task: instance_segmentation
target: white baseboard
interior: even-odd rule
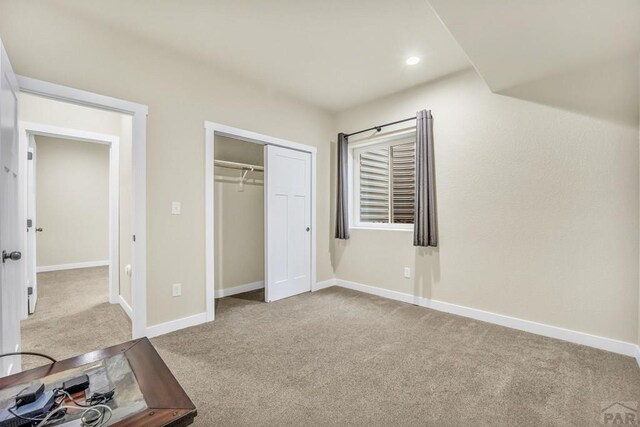
[[[146,332],[146,337],[151,338],[166,334],[175,331],[204,323],[207,321],[207,316],[206,312],[205,312],[175,320],[147,327]]]
[[[236,286],[232,288],[227,288],[219,289],[215,290],[215,298],[220,298],[235,295],[241,293],[248,292],[254,290],[261,289],[265,287],[264,281],[255,282],[242,285]],[[318,282],[314,285],[312,285],[312,292],[315,291],[333,286],[335,285],[335,279],[329,279],[321,282]]]
[[[635,357],[639,367],[640,367],[640,345],[639,345],[637,346],[636,347],[636,353]]]
[[[399,301],[419,305],[419,298],[412,295],[380,288],[340,279],[335,279],[336,286],[354,290],[378,296]]]
[[[123,295],[119,295],[118,298],[118,302],[122,308],[131,320],[133,320],[133,312],[131,307],[122,296]]]
[[[319,282],[317,282],[312,285],[312,292],[313,292],[330,287],[335,286],[336,284],[336,280],[337,279],[334,278]]]
[[[101,261],[93,261],[77,263],[62,264],[58,265],[40,266],[36,268],[36,273],[47,272],[64,270],[97,267],[104,266],[109,266],[109,260],[105,260]]]
[[[535,334],[562,340],[637,358],[640,366],[640,349],[638,345],[631,343],[548,325],[485,311],[403,293],[343,280],[336,279],[336,285],[342,287],[408,303],[436,310],[453,314],[528,332]]]
[[[250,283],[237,286],[230,288],[216,289],[214,298],[220,298],[238,294],[255,290],[264,288],[265,286],[264,281],[258,281],[256,282]]]

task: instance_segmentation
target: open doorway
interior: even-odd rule
[[[19,102],[20,144],[29,147],[25,171],[22,177],[27,227],[25,233],[26,304],[21,327],[22,347],[31,351],[48,351],[62,357],[116,344],[131,339],[131,201],[131,149],[132,135],[131,116],[72,104],[28,94],[21,94]],[[22,368],[28,368],[30,361],[25,358]],[[56,343],[64,343],[64,349],[56,349]]]
[[[131,227],[128,233],[119,227],[125,238],[119,241],[131,243],[121,245],[120,255],[125,250],[130,250],[131,268],[120,269],[120,274],[130,275],[130,307],[131,323],[130,331],[133,338],[141,338],[149,333],[147,326],[146,269],[146,129],[148,106],[14,74],[4,47],[0,41],[0,99],[2,106],[0,117],[2,128],[0,135],[0,161],[2,172],[0,176],[0,204],[3,208],[0,213],[0,245],[3,251],[0,266],[0,308],[2,312],[0,334],[0,349],[3,354],[13,353],[0,361],[0,377],[19,372],[23,366],[21,352],[37,350],[43,346],[40,342],[38,347],[29,349],[23,346],[20,320],[28,316],[29,288],[27,284],[28,228],[35,227],[34,220],[28,221],[27,180],[27,163],[29,159],[29,136],[25,130],[26,126],[19,127],[19,122],[29,120],[38,124],[39,119],[20,117],[18,111],[25,112],[18,104],[29,96],[33,99],[59,102],[70,107],[87,107],[98,111],[119,113],[129,117],[129,133],[131,140],[131,156],[129,165],[125,166],[121,163],[121,172],[129,174],[131,195],[129,212]],[[89,331],[84,338],[74,343],[82,343],[80,350],[70,344],[67,333],[76,330],[81,322],[73,324],[64,324],[65,329],[42,335],[56,344],[50,348],[60,353],[53,355],[62,358],[98,349],[105,345],[93,341],[93,331]],[[69,124],[61,125],[67,128],[81,129],[82,114],[60,114],[66,109],[62,108],[33,108],[33,115],[49,114],[50,118],[76,120],[76,126]],[[102,324],[108,328],[110,324],[97,313],[88,313],[82,320],[91,319],[103,320]],[[50,322],[42,326],[59,326],[58,322]],[[123,280],[118,287],[121,297],[123,293]],[[35,256],[36,249],[31,248],[31,256]]]

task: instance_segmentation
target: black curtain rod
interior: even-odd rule
[[[416,116],[404,119],[388,123],[382,125],[374,126],[374,127],[347,134],[344,136],[348,137],[370,131],[375,130],[379,133],[383,127],[385,127],[405,122],[416,119]]]

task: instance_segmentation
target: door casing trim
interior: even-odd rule
[[[109,257],[109,301],[112,305],[118,302],[119,290],[119,268],[120,224],[119,217],[120,181],[120,140],[118,136],[31,122],[19,121],[19,153],[21,161],[25,159],[30,139],[37,136],[44,136],[105,145],[109,146],[109,203],[108,212],[109,229],[108,233]],[[28,215],[26,204],[28,196],[27,181],[27,167],[19,175],[19,186],[22,200],[19,218],[22,224],[26,224]],[[31,254],[27,249],[28,233],[25,227],[22,237],[26,255],[25,259],[30,261],[35,254]],[[23,320],[28,316],[28,308],[26,304],[23,313]],[[23,268],[23,274],[27,273],[28,267],[25,261]],[[23,280],[26,288],[28,280]],[[34,229],[38,225],[34,224]]]
[[[29,93],[74,104],[132,115],[132,234],[135,238],[132,251],[132,277],[131,275],[133,317],[132,322],[132,336],[134,340],[147,335],[147,250],[146,185],[146,141],[148,106],[128,101],[44,81],[18,75],[17,79],[21,92]]]
[[[209,121],[204,121],[205,135],[205,261],[206,269],[205,273],[206,321],[213,321],[215,317],[214,309],[215,287],[215,246],[214,225],[215,215],[214,186],[214,158],[215,136],[223,136],[263,145],[273,145],[309,153],[311,157],[311,244],[310,252],[311,260],[311,290],[316,282],[316,252],[317,232],[316,228],[317,206],[317,147],[299,143]]]

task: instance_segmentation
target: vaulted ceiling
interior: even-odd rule
[[[329,111],[336,112],[446,75],[473,65],[492,90],[496,92],[605,59],[640,52],[640,0],[269,0],[48,0],[48,4],[116,31],[124,32],[166,49],[171,50],[286,93]],[[421,60],[417,65],[407,66],[404,61],[410,56],[418,56]]]
[[[433,0],[429,0],[436,12],[467,54],[470,60],[492,90],[497,92],[522,84],[604,60],[638,53],[640,49],[640,0]]]
[[[464,53],[425,0],[321,0],[191,0],[187,1],[165,0],[50,0],[59,8],[64,8],[80,17],[132,34],[147,41],[182,53],[228,71],[265,84],[330,111],[339,111],[363,102],[416,85],[471,66]],[[421,63],[408,67],[404,60],[413,55],[420,57]]]

